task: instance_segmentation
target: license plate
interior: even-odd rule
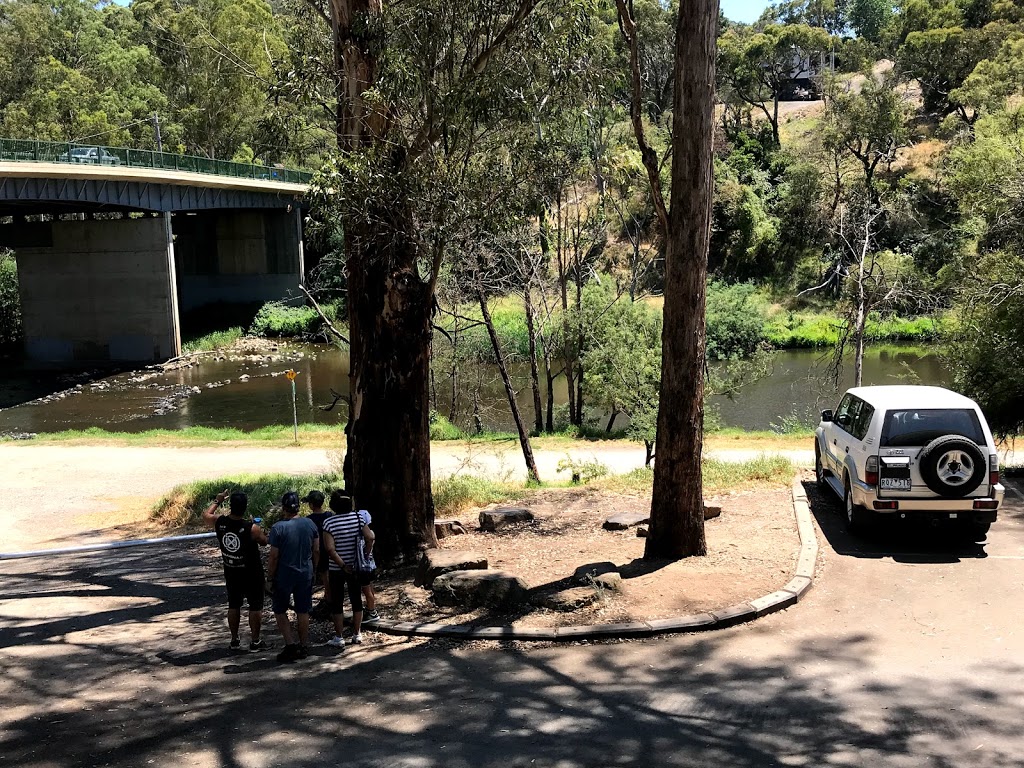
[[[880,479],[880,488],[883,490],[908,491],[912,490],[911,479],[909,478],[892,478],[884,477]]]

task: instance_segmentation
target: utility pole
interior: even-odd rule
[[[152,118],[154,123],[156,143],[157,143],[157,150],[162,153],[163,152],[162,143],[159,120],[158,113],[154,112]]]

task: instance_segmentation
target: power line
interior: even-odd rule
[[[105,135],[137,125],[154,122],[156,118],[155,112],[154,115],[146,118],[122,125],[116,127],[103,132],[98,133],[71,140],[69,143],[80,143],[90,139]],[[157,123],[157,131],[159,131],[158,122]]]

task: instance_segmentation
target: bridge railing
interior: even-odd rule
[[[243,178],[304,184],[309,182],[313,174],[309,172],[274,166],[233,162],[173,153],[98,145],[11,139],[0,139],[0,161],[38,162],[80,164],[171,170]]]

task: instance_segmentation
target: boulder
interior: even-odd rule
[[[722,506],[713,506],[705,504],[704,507],[704,519],[707,520],[711,519],[716,518],[721,515],[722,511]]]
[[[549,610],[561,612],[569,612],[593,604],[599,599],[599,595],[592,587],[576,587],[541,596],[536,602],[538,606]]]
[[[596,588],[615,592],[622,592],[622,576],[617,572],[610,572],[596,576],[593,580],[593,583]]]
[[[528,591],[526,584],[518,577],[508,572],[493,570],[463,570],[445,573],[434,579],[432,587],[434,601],[439,605],[474,607],[484,605],[493,606],[497,605],[510,606],[521,604],[527,599]]]
[[[607,530],[625,530],[636,525],[649,523],[649,512],[623,512],[606,519],[602,527]]]
[[[435,520],[435,534],[438,540],[456,535],[462,535],[467,533],[466,529],[460,521],[454,520]]]
[[[584,585],[591,585],[596,577],[605,574],[618,572],[618,566],[610,562],[601,562],[588,564],[581,566],[576,569],[572,578],[573,583]]]
[[[531,521],[535,518],[530,510],[523,508],[497,508],[497,509],[481,511],[479,517],[480,530],[493,532],[507,526]]]
[[[487,558],[479,553],[436,549],[431,549],[422,554],[414,581],[414,585],[431,588],[435,579],[443,574],[453,571],[484,570],[488,568]]]
[[[412,586],[408,586],[403,589],[399,599],[400,603],[406,605],[421,605],[427,602],[430,597],[430,592],[423,588]]]

